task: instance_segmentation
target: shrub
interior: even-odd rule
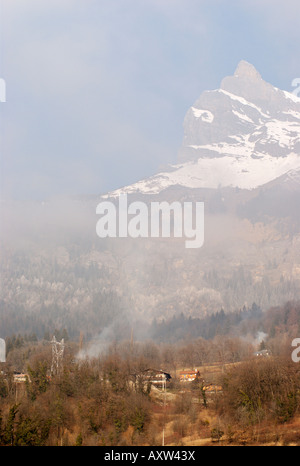
[[[220,409],[232,418],[243,423],[255,424],[265,418],[273,418],[280,422],[285,422],[293,417],[299,407],[299,396],[298,392],[299,380],[299,373],[296,369],[294,364],[289,361],[271,358],[260,360],[251,360],[240,364],[226,374],[222,382],[224,395],[223,400],[220,404]]]

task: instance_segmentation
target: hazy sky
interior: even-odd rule
[[[223,77],[232,74],[241,59],[247,60],[255,66],[265,80],[282,89],[292,91],[291,81],[300,76],[300,0],[60,0],[0,0],[1,29],[0,40],[0,77],[6,81],[6,102],[0,104],[1,146],[1,198],[42,199],[58,195],[97,194],[129,184],[154,173],[164,164],[176,162],[178,150],[183,138],[183,120],[187,110],[204,90],[218,88]]]

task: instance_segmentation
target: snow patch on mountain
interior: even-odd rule
[[[214,116],[210,111],[206,110],[198,109],[194,107],[192,107],[192,110],[196,118],[201,118],[203,122],[204,121],[210,123],[212,123],[214,119]]]
[[[229,98],[238,102],[244,106],[248,106],[254,109],[262,115],[267,118],[269,118],[269,114],[265,114],[262,110],[261,108],[250,102],[249,102],[245,99],[244,98],[226,91],[223,89],[219,89],[215,92],[219,92],[229,97]]]
[[[117,197],[121,194],[130,194],[134,193],[147,194],[158,194],[169,187],[178,185],[188,188],[211,188],[230,187],[251,190],[263,185],[291,171],[291,174],[300,169],[300,157],[296,154],[292,154],[287,158],[276,158],[259,153],[257,158],[247,157],[235,157],[231,155],[226,155],[220,158],[210,158],[200,159],[197,161],[173,166],[173,171],[161,173],[159,174],[108,194],[107,197]]]

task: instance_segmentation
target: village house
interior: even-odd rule
[[[196,380],[197,380],[200,378],[200,374],[199,370],[195,369],[196,370],[185,370],[180,372],[179,375],[180,382],[190,382]]]

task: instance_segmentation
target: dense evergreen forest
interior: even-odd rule
[[[218,336],[233,338],[247,338],[253,342],[264,339],[272,340],[282,333],[286,333],[295,338],[300,334],[300,303],[289,302],[282,306],[274,307],[264,312],[255,303],[249,308],[244,308],[234,312],[225,313],[223,309],[203,318],[186,317],[182,313],[169,319],[153,319],[151,323],[137,321],[134,326],[128,321],[120,319],[104,337],[102,333],[100,337],[108,343],[112,341],[122,341],[132,338],[143,341],[152,341],[156,343],[178,343],[198,339],[211,340]],[[58,339],[78,341],[79,335],[75,339],[70,336],[66,328],[59,328],[52,325],[46,328],[43,325],[44,333],[13,333],[6,337],[7,352],[12,348],[23,346],[27,342],[34,342],[40,340],[51,341],[53,334]],[[93,338],[83,332],[86,344],[92,340],[97,340],[98,335]]]

